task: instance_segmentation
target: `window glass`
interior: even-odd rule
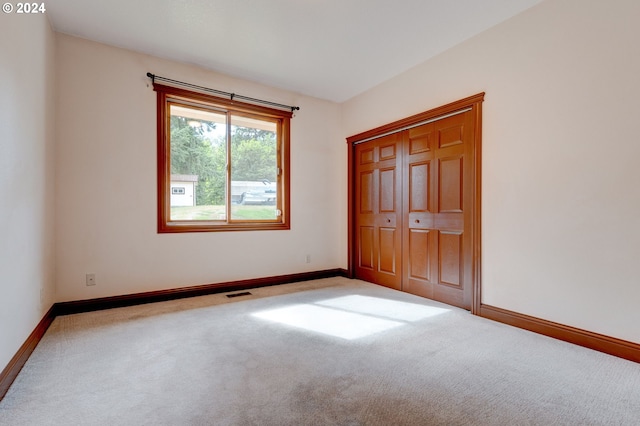
[[[278,195],[278,165],[276,129],[276,123],[257,119],[238,116],[231,116],[231,147],[230,151],[231,165],[231,220],[275,220],[278,215],[277,203]]]
[[[171,187],[184,187],[184,193],[179,196],[172,191],[170,215],[170,220],[224,220],[226,212],[226,187],[225,183],[226,153],[226,115],[205,110],[170,104],[170,174]]]

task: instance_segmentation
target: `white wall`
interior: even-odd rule
[[[0,241],[0,371],[4,368],[53,303],[55,295],[54,274],[54,136],[54,48],[54,35],[45,16],[41,15],[24,16],[1,13],[0,18]]]
[[[340,109],[339,105],[251,83],[190,66],[59,34],[57,40],[58,105],[57,142],[57,236],[56,240],[58,301],[77,300],[186,286],[341,267],[346,269],[346,150],[340,127]],[[156,234],[156,97],[146,76],[147,72],[214,88],[301,107],[291,122],[291,230],[173,234]],[[94,288],[85,285],[85,273],[95,273],[97,284]],[[311,254],[311,263],[305,263],[305,254]]]
[[[343,104],[344,135],[351,135],[485,90],[483,135],[482,232],[482,302],[487,304],[611,336],[640,343],[640,276],[637,264],[640,257],[640,166],[640,138],[637,127],[640,114],[640,58],[638,52],[640,4],[637,0],[595,1],[566,0],[545,2],[403,74]]]

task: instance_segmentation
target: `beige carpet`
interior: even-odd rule
[[[252,295],[229,299],[223,294],[60,317],[56,319],[0,405],[0,425],[22,425],[640,425],[640,365],[470,315],[465,311],[360,281],[336,278],[251,290]]]

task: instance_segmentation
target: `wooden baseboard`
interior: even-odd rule
[[[507,310],[488,305],[482,304],[480,308],[480,316],[561,340],[622,358],[640,363],[640,344],[635,343],[599,334],[549,321]]]
[[[347,275],[346,270],[337,268],[333,269],[260,278],[226,282],[163,290],[125,295],[76,301],[56,303],[55,308],[55,315],[63,315],[143,304],[204,295],[232,291],[312,280]]]
[[[0,402],[6,394],[9,388],[25,364],[39,342],[55,318],[53,305],[44,316],[20,348],[0,374]]]

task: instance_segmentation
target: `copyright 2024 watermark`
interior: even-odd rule
[[[45,3],[7,3],[2,4],[2,10],[5,14],[9,14],[13,13],[18,14],[44,14],[46,11]]]

